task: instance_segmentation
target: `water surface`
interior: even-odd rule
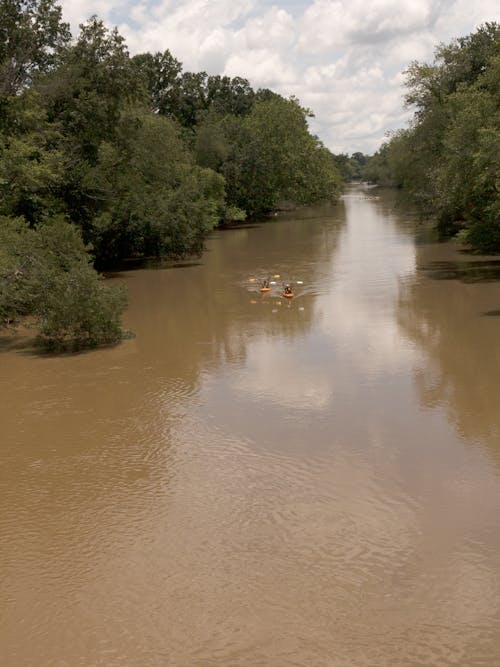
[[[500,260],[471,256],[452,243],[441,243],[388,193],[354,187],[335,207],[316,207],[282,215],[263,224],[215,232],[202,259],[181,265],[124,272],[114,278],[128,285],[130,305],[125,321],[137,337],[116,347],[73,356],[37,357],[23,339],[4,341],[0,348],[0,420],[2,435],[0,466],[0,664],[10,666],[286,666],[327,667],[499,666],[500,662],[500,345]],[[296,295],[290,302],[280,296],[281,281],[294,282]],[[258,292],[258,280],[268,276],[277,283],[269,295]]]

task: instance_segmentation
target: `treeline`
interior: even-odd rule
[[[120,290],[104,287],[93,267],[107,267],[121,258],[155,256],[182,256],[201,252],[206,234],[221,222],[259,215],[290,200],[299,205],[338,197],[342,180],[333,155],[308,131],[308,112],[295,98],[287,99],[269,90],[253,90],[246,79],[186,72],[170,52],[130,56],[122,37],[92,16],[74,40],[55,0],[0,0],[0,327],[17,323],[21,317],[32,316],[44,344],[56,347],[111,342],[119,337],[124,298]]]
[[[346,154],[338,154],[334,155],[334,162],[338,169],[343,180],[349,182],[363,180],[365,177],[365,171],[369,156],[360,152],[356,152],[350,155]]]
[[[475,32],[438,48],[432,64],[412,63],[406,73],[406,103],[415,109],[414,117],[408,128],[395,132],[369,160],[364,170],[365,178],[383,185],[394,185],[407,189],[424,213],[437,217],[439,228],[443,234],[449,236],[457,234],[479,252],[500,253],[500,26],[495,23],[486,23]]]

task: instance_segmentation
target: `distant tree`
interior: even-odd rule
[[[354,175],[354,170],[351,162],[351,158],[346,154],[333,154],[332,157],[334,163],[344,181],[351,181]]]
[[[225,131],[231,149],[220,170],[226,179],[229,202],[253,215],[276,207],[280,201],[289,200],[301,205],[324,199],[336,199],[340,185],[340,177],[327,150],[309,132],[307,126],[307,112],[294,101],[278,97],[255,103],[250,113],[242,118],[228,117],[225,123]]]
[[[361,179],[363,175],[363,170],[366,164],[367,160],[367,156],[360,152],[356,152],[351,155],[350,159],[350,163],[352,172],[352,179]]]

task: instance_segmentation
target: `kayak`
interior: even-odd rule
[[[289,293],[283,292],[282,295],[283,297],[288,298],[292,298],[294,295],[295,294],[291,292]]]
[[[269,292],[270,290],[270,288],[268,287],[261,287],[260,290],[262,292]]]

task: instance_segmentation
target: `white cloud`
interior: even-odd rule
[[[207,36],[201,39],[199,47],[198,56],[200,64],[199,68],[211,72],[220,72],[224,69],[227,59],[231,54],[234,49],[234,45],[235,39],[233,33],[227,30],[218,28],[209,33]]]
[[[316,0],[305,12],[302,21],[300,46],[304,52],[312,52],[327,51],[333,47],[359,43],[377,43],[395,36],[422,29],[431,23],[433,0],[408,0],[402,4],[399,0],[352,0],[348,2],[337,0]]]
[[[432,56],[436,44],[434,39],[430,33],[418,32],[408,38],[402,38],[394,39],[389,45],[385,55],[386,58],[389,63],[409,63],[414,60],[422,61],[428,59]]]
[[[247,77],[254,87],[269,87],[286,96],[295,95],[316,113],[310,126],[331,149],[346,152],[375,150],[387,130],[399,127],[409,115],[402,109],[403,79],[401,73],[413,59],[432,61],[434,49],[440,43],[471,32],[486,20],[495,20],[498,15],[497,0],[408,0],[404,4],[397,0],[314,0],[299,2],[301,9],[291,0],[277,0],[270,8],[268,0],[162,0],[155,4],[142,0],[88,0],[62,0],[65,19],[71,21],[74,33],[78,24],[95,12],[110,25],[117,23],[132,53],[169,49],[187,70]]]
[[[283,51],[292,47],[296,37],[296,27],[293,17],[283,9],[276,7],[272,7],[269,11],[258,17],[251,19],[237,35],[244,39],[248,49],[272,48],[274,50]]]
[[[64,0],[60,3],[63,8],[63,18],[70,23],[73,34],[77,34],[79,24],[84,23],[91,15],[96,14],[102,19],[106,20],[114,5],[108,0]]]
[[[207,70],[213,73],[222,71],[226,61],[238,48],[235,30],[229,28],[235,21],[246,16],[253,6],[252,0],[191,0],[184,2],[173,2],[169,0],[164,0],[156,5],[150,5],[149,14],[145,14],[141,3],[141,10],[133,15],[133,20],[138,24],[138,28],[124,16],[119,26],[120,31],[125,37],[132,53],[147,51],[162,51],[169,49],[176,58],[183,62],[185,69],[194,70]]]
[[[225,67],[224,74],[231,76],[241,76],[243,71],[245,76],[253,82],[258,82],[257,85],[265,87],[273,87],[283,89],[286,85],[295,81],[296,76],[294,68],[286,64],[280,54],[268,49],[249,49],[230,56]]]

